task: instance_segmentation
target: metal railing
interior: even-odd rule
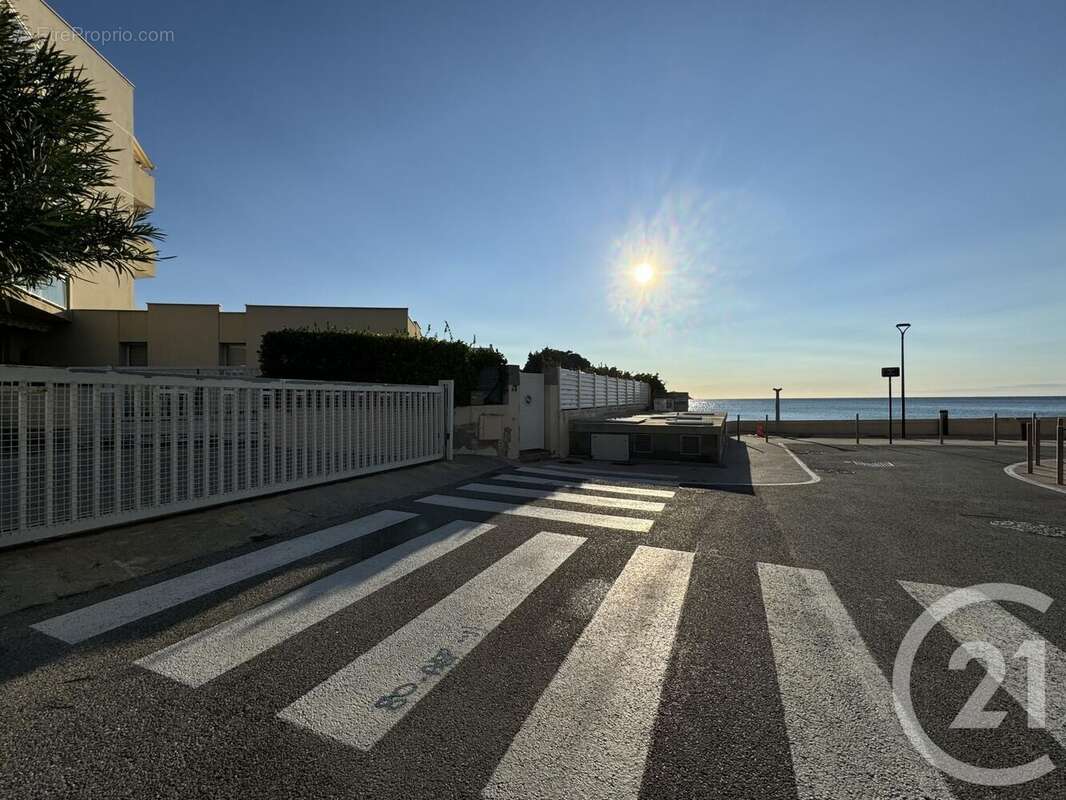
[[[564,410],[631,405],[649,405],[651,401],[651,389],[649,384],[630,379],[616,378],[573,370],[559,369],[560,408]]]
[[[0,547],[43,539],[450,457],[454,383],[445,380],[436,386],[337,384],[256,379],[195,378],[25,367],[0,367]]]

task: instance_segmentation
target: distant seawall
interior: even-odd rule
[[[845,437],[854,438],[856,430],[856,419],[834,420],[782,420],[776,423],[771,415],[769,423],[770,434],[810,437]],[[948,433],[949,438],[984,439],[992,440],[993,435],[993,417],[983,418],[949,418]],[[916,419],[907,416],[907,433],[909,438],[936,438],[939,434],[938,419]],[[999,439],[1005,441],[1022,441],[1022,423],[1029,421],[1028,417],[1000,417],[998,423]],[[864,420],[860,418],[859,431],[861,437],[888,437],[888,419]],[[1056,418],[1042,417],[1041,422],[1041,440],[1054,440],[1056,428]],[[754,434],[757,427],[765,424],[764,416],[757,419],[746,419],[742,417],[740,423],[741,434]],[[728,434],[735,436],[737,431],[737,420],[734,414],[727,419],[726,428]],[[897,416],[892,422],[894,435],[899,436],[900,421]]]

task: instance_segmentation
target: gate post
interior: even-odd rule
[[[444,437],[444,459],[448,461],[454,460],[453,445],[454,415],[454,380],[441,380],[437,382],[441,390],[442,408],[442,421]]]

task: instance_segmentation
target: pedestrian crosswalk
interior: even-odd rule
[[[493,476],[492,483],[478,482],[458,486],[455,491],[463,494],[433,495],[417,499],[419,503],[467,510],[568,523],[591,527],[647,534],[654,525],[654,518],[646,516],[661,513],[676,491],[652,487],[663,482],[638,473],[612,474],[610,478],[600,473],[571,471],[560,468],[522,468]],[[603,509],[610,509],[612,513],[577,510],[574,506]],[[470,495],[485,495],[509,500],[493,500]],[[638,512],[639,517],[619,512]]]
[[[537,658],[535,654],[499,647],[500,632],[538,592],[569,580],[574,564],[588,558],[593,536],[547,531],[519,535],[499,524],[454,520],[391,547],[135,659],[135,667],[184,691],[203,692],[241,665],[252,676],[268,651],[283,652],[298,635],[343,612],[356,619],[370,597],[400,581],[435,575],[444,559],[465,560],[469,554],[493,548],[493,561],[444,588],[423,608],[413,607],[394,627],[320,676],[314,658],[299,665],[314,677],[269,709],[283,736],[299,731],[360,752],[374,751],[391,737],[399,741],[410,732],[404,722],[428,726],[441,703],[423,701],[452,693],[477,694],[483,677],[466,668],[476,653],[490,653],[489,661]],[[694,553],[639,544],[614,568],[573,636],[567,636],[551,669],[478,785],[484,798],[636,798],[649,795],[649,758],[657,735],[685,735],[683,719],[662,725],[662,696],[670,681],[684,678],[671,670],[680,652],[707,646],[713,627],[683,641],[680,630],[694,592]],[[890,683],[825,572],[770,563],[748,566],[762,600],[767,638],[792,761],[795,793],[801,800],[896,796],[953,797],[939,773],[911,746],[896,715]],[[387,511],[266,548],[37,623],[34,629],[65,642],[78,643],[283,565],[415,518],[414,513]],[[1007,651],[1037,634],[1002,607],[986,605],[952,622],[948,630],[962,642],[984,634]],[[949,587],[900,582],[919,610],[950,591]],[[1066,696],[1048,695],[1050,711],[1066,712]],[[1003,686],[1024,704],[1023,683]],[[707,742],[707,759],[713,759],[715,742]],[[585,577],[578,592],[583,596],[591,582]],[[716,714],[726,710],[706,707],[699,713]],[[576,613],[569,607],[557,609],[560,616]],[[1048,658],[1064,658],[1053,646]]]

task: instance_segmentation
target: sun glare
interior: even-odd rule
[[[633,278],[638,284],[645,285],[649,283],[654,276],[654,267],[649,263],[645,262],[637,265],[633,271]]]

